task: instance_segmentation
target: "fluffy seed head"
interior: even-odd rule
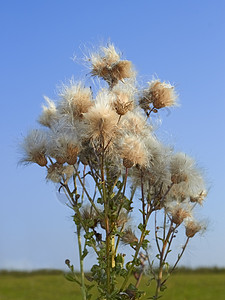
[[[97,53],[92,54],[90,60],[92,65],[92,69],[91,72],[93,76],[98,76],[102,78],[107,81],[111,88],[124,78],[128,78],[133,76],[132,65],[131,67],[131,62],[126,60],[120,60],[120,56],[116,51],[113,44],[112,46],[112,44],[107,47],[103,47],[100,49],[100,53],[95,54]]]
[[[136,136],[132,135],[127,135],[123,137],[120,147],[119,152],[123,160],[123,163],[126,168],[129,168],[136,164],[139,164],[140,166],[144,166],[146,165],[148,161],[147,154],[144,144],[140,138]]]
[[[109,140],[115,135],[118,121],[118,116],[115,111],[111,108],[110,104],[112,100],[113,95],[103,90],[103,91],[98,94],[96,100],[95,105],[89,109],[89,110],[84,116],[84,120],[87,125],[86,132],[87,137],[88,137],[95,141],[99,141],[103,138],[106,145]]]
[[[79,148],[75,145],[71,144],[69,144],[67,145],[67,149],[66,162],[70,165],[74,165],[76,163],[77,159],[78,151],[79,153]]]
[[[65,120],[61,119],[61,122],[59,122],[52,127],[52,130],[48,144],[48,154],[52,157],[56,159],[58,163],[62,164],[66,162],[71,165],[75,164],[77,160],[77,156],[80,150],[80,147],[76,132],[74,127],[67,123]]]
[[[207,192],[205,191],[201,191],[198,195],[194,196],[190,196],[190,202],[195,203],[199,203],[200,205],[204,202],[203,201],[207,195]]]
[[[167,199],[164,204],[166,211],[171,217],[172,222],[177,225],[179,226],[180,224],[188,218],[192,218],[192,208],[189,204],[185,202],[181,203],[177,201],[172,201],[168,199]]]
[[[133,229],[129,228],[125,230],[123,235],[122,238],[121,237],[123,243],[128,245],[138,242],[138,239],[135,234],[132,230]]]
[[[20,161],[23,163],[36,163],[42,167],[47,165],[46,152],[47,140],[47,136],[46,132],[39,130],[32,130],[23,141],[22,148],[24,152],[25,157]]]
[[[48,169],[46,179],[49,180],[50,180],[56,183],[59,183],[62,179],[64,177],[65,182],[68,182],[69,179],[72,175],[74,170],[72,166],[64,166],[58,163],[53,163]]]
[[[149,104],[152,103],[154,108],[159,109],[165,107],[174,106],[176,103],[177,96],[174,91],[174,87],[173,86],[169,84],[164,82],[160,82],[159,80],[154,80],[150,82],[149,83],[149,87],[143,91],[143,94],[139,102],[140,105],[144,110],[149,109]]]
[[[170,165],[171,179],[174,184],[172,188],[169,193],[169,196],[178,200],[182,201],[189,197],[192,202],[198,198],[199,198],[199,203],[201,203],[204,197],[205,193],[205,184],[202,176],[199,170],[196,168],[194,160],[183,153],[178,153],[172,156]]]
[[[116,89],[113,91],[116,96],[116,98],[113,104],[114,107],[118,115],[125,115],[127,112],[132,110],[134,105],[133,100],[133,98],[131,92],[121,89]]]
[[[93,104],[92,99],[92,93],[90,89],[91,88],[84,87],[84,86],[81,81],[76,83],[72,80],[71,80],[69,85],[63,85],[62,90],[60,93],[60,98],[61,96],[62,100],[59,105],[59,109],[60,113],[65,114],[71,115],[74,119],[80,119],[84,116],[82,115],[87,112]]]
[[[148,136],[152,129],[147,123],[145,118],[143,116],[139,111],[135,109],[135,110],[127,112],[125,116],[121,119],[121,126],[124,130],[124,132],[128,132],[135,135],[140,136]]]
[[[176,184],[178,184],[184,181],[188,181],[189,178],[194,167],[194,163],[193,159],[192,159],[185,154],[183,153],[177,153],[172,156],[170,164],[171,177],[171,181]]]
[[[176,207],[172,210],[171,209],[171,214],[173,223],[177,224],[175,225],[180,225],[183,221],[185,218],[190,217],[190,212],[178,206]]]
[[[191,238],[202,229],[202,227],[199,223],[194,220],[188,220],[185,225],[186,232],[186,236],[189,238]]]
[[[48,106],[43,105],[42,107],[43,109],[42,115],[39,117],[38,122],[44,126],[48,127],[50,128],[52,123],[58,119],[57,109],[56,108],[55,103],[46,96],[44,96],[45,101],[46,101]]]
[[[95,228],[100,220],[99,221],[99,217],[96,213],[96,211],[89,206],[87,205],[88,206],[84,206],[81,210],[81,217],[85,222],[85,220],[89,220],[91,223],[88,225],[92,228]]]

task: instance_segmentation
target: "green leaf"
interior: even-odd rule
[[[142,233],[144,229],[145,229],[143,224],[141,222],[138,226],[138,228]]]
[[[87,291],[91,290],[95,285],[94,284],[92,285],[86,285],[86,287]]]
[[[157,258],[160,260],[161,258],[160,254],[157,254],[156,257]]]
[[[91,239],[93,237],[94,233],[95,232],[87,232],[84,236],[85,239]]]
[[[82,260],[87,256],[88,252],[89,251],[85,248],[83,251],[82,256],[81,255]]]
[[[65,274],[65,277],[68,281],[75,282],[80,285],[81,285],[80,281],[78,280],[76,276],[71,274],[70,272],[69,274]]]
[[[116,184],[116,186],[118,189],[122,188],[122,182],[118,180]]]
[[[98,198],[97,201],[97,203],[102,204],[104,203],[104,199],[102,198]]]
[[[162,291],[162,292],[167,289],[167,286],[164,284],[160,286],[160,291]]]
[[[145,239],[142,244],[142,248],[145,250],[147,250],[149,241]]]

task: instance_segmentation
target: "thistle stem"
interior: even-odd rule
[[[168,243],[172,232],[173,232],[173,226],[172,228],[173,222],[171,222],[169,229],[166,236],[166,212],[165,212],[164,216],[164,220],[163,237],[163,243],[162,248],[159,252],[160,256],[160,261],[158,274],[157,283],[155,294],[155,299],[157,299],[160,291],[163,284],[162,282],[163,276],[163,267],[165,263],[165,259],[166,259],[168,252],[168,248],[166,254],[165,253],[166,249]],[[165,254],[165,256],[163,255]]]
[[[144,228],[143,228],[139,242],[136,247],[136,250],[134,255],[133,258],[130,268],[121,286],[120,291],[123,291],[126,286],[127,283],[135,265],[135,262],[138,256],[140,248],[141,248],[143,242],[146,235],[146,229],[149,218],[152,212],[151,209],[147,215],[146,214],[145,224],[143,224]]]
[[[86,291],[84,279],[84,275],[83,262],[82,254],[81,239],[81,233],[80,235],[81,228],[80,223],[78,226],[77,224],[77,229],[78,245],[79,251],[80,267],[81,283],[82,300],[86,300]]]
[[[97,213],[99,216],[100,214],[100,213],[92,199],[86,189],[80,176],[79,173],[75,167],[76,175],[77,176],[82,187],[88,199]]]

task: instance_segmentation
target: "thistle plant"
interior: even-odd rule
[[[45,97],[46,103],[38,120],[41,125],[39,129],[32,130],[25,138],[22,145],[24,155],[21,162],[26,164],[35,163],[45,168],[47,181],[52,181],[58,185],[58,192],[67,196],[67,205],[72,211],[72,219],[75,224],[78,243],[80,274],[75,273],[79,265],[72,265],[68,258],[65,262],[70,271],[66,275],[67,279],[79,285],[82,293],[82,299],[92,299],[91,288],[96,285],[98,293],[97,299],[139,299],[146,293],[149,299],[158,299],[165,288],[167,280],[178,264],[189,242],[204,226],[194,216],[195,206],[202,205],[206,194],[204,180],[193,159],[183,153],[177,153],[157,139],[154,129],[153,115],[159,114],[160,110],[166,107],[177,106],[177,94],[171,84],[157,80],[150,81],[144,89],[139,89],[135,78],[136,74],[130,61],[123,60],[112,44],[99,49],[98,53],[92,53],[88,59],[91,78],[98,78],[97,82],[103,81],[95,94],[91,87],[82,82],[71,81],[67,84],[63,84],[58,96],[57,102]],[[97,259],[88,276],[84,272],[84,262],[90,252],[94,251]],[[184,240],[183,245],[175,257],[174,261],[169,263],[170,251],[175,251],[174,242],[178,233]],[[145,292],[138,289],[142,278],[148,278],[149,282],[156,282],[147,287]],[[133,254],[131,259],[125,257],[128,252]]]

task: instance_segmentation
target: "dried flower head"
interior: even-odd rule
[[[195,196],[191,195],[190,198],[190,202],[195,203],[197,203],[201,205],[202,204],[204,200],[207,195],[207,192],[206,191],[202,191],[197,195]]]
[[[177,153],[172,156],[170,164],[171,177],[171,181],[175,184],[178,184],[184,181],[188,181],[194,166],[194,161],[184,153]]]
[[[63,180],[66,184],[70,178],[73,174],[74,170],[72,166],[66,165],[68,166],[63,166],[63,165],[56,162],[57,163],[52,164],[48,169],[46,179],[49,180],[54,181],[52,182],[58,183],[62,181]]]
[[[115,93],[116,98],[113,104],[114,107],[117,113],[117,114],[122,116],[126,114],[127,112],[132,110],[134,106],[134,97],[133,93],[134,91],[133,89],[125,88],[127,89],[123,88],[117,86],[117,87],[113,89],[114,95]]]
[[[190,219],[191,220],[187,220],[186,225],[185,223],[186,235],[189,238],[195,237],[193,236],[200,231],[201,231],[202,227],[200,223],[199,223],[194,220]]]
[[[39,117],[38,122],[44,126],[49,127],[51,127],[51,124],[57,120],[58,120],[58,116],[56,107],[54,102],[51,100],[46,96],[44,96],[45,101],[46,101],[48,106],[42,105],[43,111],[42,110],[42,115]]]
[[[77,136],[74,127],[66,123],[65,120],[61,119],[61,122],[59,122],[52,127],[51,137],[48,143],[48,154],[52,157],[56,159],[58,163],[62,164],[66,162],[71,165],[73,165],[76,163],[78,154],[80,150],[80,148]]]
[[[93,76],[98,76],[106,80],[111,88],[119,82],[117,81],[121,81],[125,78],[129,78],[133,76],[132,66],[130,61],[124,60],[120,60],[120,56],[116,51],[113,44],[112,46],[112,44],[107,47],[102,47],[100,53],[93,53],[90,58],[91,64],[92,64],[92,68],[91,72]]]
[[[116,221],[118,227],[121,227],[125,225],[128,221],[128,216],[127,212],[123,211],[121,211],[117,219],[117,223]]]
[[[179,199],[177,200],[182,201],[187,198],[191,198],[192,200],[200,195],[205,189],[205,184],[202,176],[199,170],[196,168],[194,160],[183,153],[177,153],[171,157],[170,169],[171,175],[171,179],[174,184],[169,194],[172,198]],[[201,199],[198,200],[201,202]]]
[[[132,229],[130,227],[125,230],[121,239],[124,244],[128,245],[133,244],[138,242],[138,239]]]
[[[106,145],[109,140],[115,135],[117,127],[118,117],[116,113],[112,108],[110,104],[112,100],[113,95],[104,90],[97,95],[95,105],[90,108],[88,112],[84,114],[84,120],[87,126],[85,131],[86,137],[98,142],[103,139],[105,144]]]
[[[168,165],[170,160],[171,154],[171,150],[169,147],[165,147],[162,143],[157,140],[153,135],[149,135],[145,140],[145,144],[148,152],[148,156],[150,159],[149,167],[148,169],[148,173],[150,173],[151,184],[158,185],[162,186],[162,192],[168,187],[171,182],[170,179],[170,173],[168,169]]]
[[[143,142],[138,136],[132,135],[125,135],[123,138],[119,147],[119,153],[123,160],[123,165],[127,168],[131,168],[132,166],[137,164],[141,166],[146,166],[148,162],[147,152],[145,146]]]
[[[140,105],[145,111],[149,109],[149,104],[151,103],[155,109],[159,109],[165,107],[174,106],[176,103],[177,96],[174,91],[174,86],[170,85],[169,83],[161,82],[158,80],[154,80],[150,82],[149,83],[149,87],[143,91],[142,97],[140,98],[139,103]]]
[[[82,82],[78,82],[76,83],[72,78],[69,85],[63,85],[62,89],[60,93],[61,101],[59,104],[59,112],[63,114],[71,115],[75,120],[83,117],[83,114],[87,112],[93,104],[92,99],[92,93],[90,88],[84,87],[83,83]]]
[[[176,225],[180,225],[187,217],[191,217],[191,212],[189,207],[185,207],[185,206],[181,204],[176,202],[175,203],[171,202],[173,203],[166,203],[166,206],[167,210],[171,216],[172,218],[172,222],[176,224]]]
[[[149,132],[150,134],[152,130],[152,127],[146,122],[146,118],[140,113],[138,109],[134,109],[133,111],[130,111],[126,113],[126,115],[122,118],[121,123],[121,128],[123,128],[124,132],[128,132],[132,134],[134,134],[138,136],[149,136]]]
[[[37,130],[37,129],[31,131],[24,140],[22,146],[25,156],[21,161],[23,163],[36,163],[41,166],[45,166],[47,165],[46,152],[47,139],[47,135],[45,131]]]
[[[95,228],[97,225],[99,221],[99,219],[98,215],[97,215],[95,210],[90,207],[90,206],[87,205],[83,207],[81,211],[81,218],[85,221],[89,220],[90,222],[89,226],[92,228]]]

